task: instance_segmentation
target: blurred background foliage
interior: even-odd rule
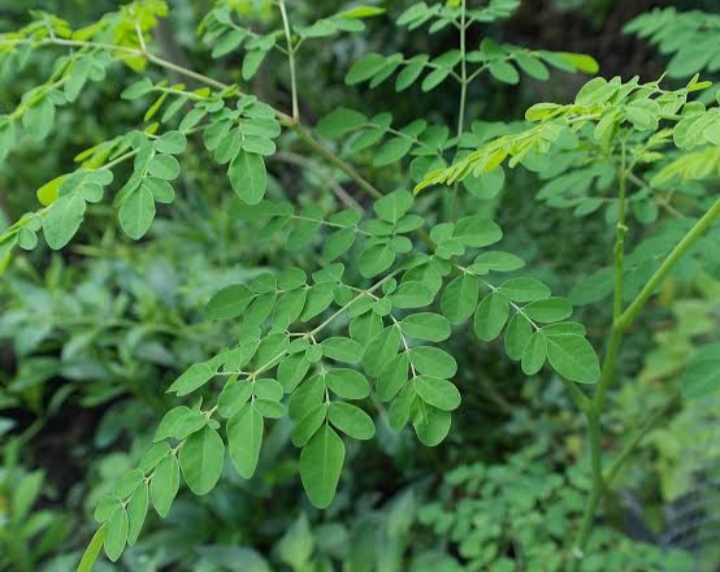
[[[0,437],[4,446],[0,477],[0,571],[63,572],[73,569],[91,533],[92,508],[112,477],[134,467],[162,414],[174,405],[164,388],[186,367],[223,347],[231,333],[225,323],[206,322],[201,311],[210,295],[224,285],[242,281],[265,268],[307,264],[312,248],[289,254],[278,240],[257,240],[257,227],[233,216],[233,194],[223,173],[208,167],[201,144],[188,153],[177,201],[152,226],[151,239],[134,245],[117,228],[110,209],[99,204],[70,248],[59,254],[41,248],[15,259],[0,283]],[[258,474],[248,483],[229,470],[212,496],[180,499],[164,523],[151,520],[140,542],[117,565],[100,564],[96,569],[147,572],[165,570],[263,572],[271,570],[364,572],[490,570],[496,572],[556,570],[569,533],[577,526],[584,496],[583,424],[555,376],[526,377],[493,345],[481,346],[461,333],[451,342],[462,373],[458,382],[465,401],[450,437],[440,448],[426,449],[405,433],[392,432],[381,409],[376,441],[350,450],[337,501],[324,513],[310,507],[295,477],[288,424],[276,424],[264,449]],[[696,402],[667,412],[668,423],[654,432],[624,473],[593,541],[593,554],[582,570],[717,570],[720,506],[712,485],[714,458],[719,459],[718,403]],[[514,18],[485,30],[491,37],[531,47],[589,53],[599,60],[602,75],[656,79],[673,55],[622,29],[632,18],[655,7],[718,12],[717,0],[525,0]],[[711,275],[691,273],[691,280],[669,282],[647,319],[653,338],[630,337],[620,375],[637,382],[618,384],[606,422],[616,437],[607,447],[617,449],[636,418],[672,393],[697,341],[717,341],[720,334],[720,282]],[[345,36],[303,54],[301,84],[303,115],[313,122],[342,104],[371,113],[391,109],[399,123],[423,117],[455,123],[455,100],[436,91],[419,98],[381,88],[371,91],[344,87],[342,78],[356,57],[370,50],[441,53],[453,45],[454,37],[398,30],[385,18],[377,18],[365,34]],[[487,202],[469,196],[463,209],[492,211],[505,230],[508,249],[523,256],[556,292],[570,292],[579,279],[604,266],[612,228],[601,220],[577,219],[567,210],[539,207],[522,196],[542,186],[535,176],[515,172],[499,196]],[[26,141],[0,169],[0,227],[36,206],[35,190],[58,174],[71,170],[76,153],[138,124],[143,111],[116,95],[132,81],[132,71],[117,67],[70,106],[60,110],[55,136],[40,146]],[[585,79],[562,73],[548,83],[525,81],[514,87],[489,81],[472,86],[469,117],[502,123],[521,119],[523,110],[535,101],[566,101]],[[238,78],[240,62],[231,58],[214,62],[195,32],[210,0],[171,0],[171,16],[156,32],[163,55],[220,78]],[[298,203],[335,204],[323,166],[286,152],[272,162],[274,193],[291,195]],[[81,26],[116,8],[110,0],[5,0],[0,8],[0,33],[25,24],[29,8],[56,13]],[[55,53],[38,51],[21,67],[0,69],[0,112],[12,110],[24,92],[48,76]],[[284,68],[279,61],[254,78],[250,91],[286,110],[290,103]],[[347,4],[338,0],[295,0],[293,11],[319,17]],[[371,174],[382,189],[403,183],[401,170],[385,168]],[[412,2],[376,1],[395,17]],[[602,340],[606,327],[588,310],[594,340]],[[426,199],[428,214],[447,205]]]

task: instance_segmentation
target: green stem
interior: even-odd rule
[[[351,178],[358,186],[361,190],[374,199],[382,198],[383,194],[376,188],[359,174],[354,168],[332,152],[314,138],[310,131],[289,116],[283,114],[279,116],[281,124],[292,130],[314,151]]]
[[[295,49],[292,42],[292,35],[286,8],[284,0],[278,0],[281,13],[287,45],[287,54],[289,63],[291,87],[292,107],[292,116],[295,121],[299,121],[300,117],[296,72],[295,55]]]
[[[591,476],[592,482],[590,495],[583,514],[579,531],[572,551],[573,559],[570,563],[570,569],[574,571],[583,557],[595,515],[605,489],[602,465],[601,415],[603,410],[605,394],[615,375],[615,367],[622,340],[622,330],[617,327],[617,321],[622,311],[624,250],[625,235],[627,231],[626,220],[627,171],[625,143],[623,140],[621,150],[621,163],[618,170],[619,190],[619,209],[614,250],[614,278],[613,325],[601,373],[601,377],[589,406],[584,410],[587,420],[589,445],[591,461]]]
[[[459,111],[458,126],[457,133],[458,137],[462,134],[464,130],[468,83],[467,65],[466,58],[466,33],[467,29],[466,22],[466,0],[462,0],[461,5],[460,40],[461,68],[461,89]]]
[[[720,216],[720,198],[713,205],[674,248],[635,299],[618,319],[618,326],[623,330],[628,328],[636,318],[647,302],[671,271],[675,265]]]
[[[615,375],[615,367],[624,333],[637,317],[653,294],[662,283],[677,263],[720,216],[720,200],[718,200],[690,230],[671,252],[635,299],[624,312],[615,300],[613,306],[616,317],[614,321],[602,370],[602,375],[587,415],[593,474],[593,487],[584,512],[579,533],[573,549],[574,558],[570,565],[570,570],[575,570],[583,556],[597,508],[607,489],[607,485],[617,474],[632,452],[654,425],[673,404],[676,395],[662,408],[652,415],[615,459],[603,478],[601,455],[600,430],[600,416],[603,411],[606,393]],[[616,273],[622,270],[622,261],[619,257],[619,249],[616,248]],[[618,225],[618,236],[616,241],[624,240],[624,232]],[[621,282],[616,280],[616,295],[622,293]]]

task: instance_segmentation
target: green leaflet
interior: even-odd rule
[[[480,303],[475,314],[474,325],[475,332],[479,339],[486,341],[491,341],[498,337],[502,331],[508,319],[510,310],[507,298],[502,294],[498,292],[493,292],[485,298]]]
[[[244,202],[250,205],[256,205],[262,200],[265,194],[267,186],[267,175],[264,161],[260,155],[253,153],[242,151],[231,161],[228,170],[228,176],[234,191]]]
[[[205,308],[206,314],[209,319],[230,319],[235,318],[241,315],[256,296],[250,289],[243,285],[233,285],[225,288],[216,293],[210,300]]]
[[[561,375],[572,381],[580,383],[596,383],[600,376],[600,367],[597,355],[591,344],[583,336],[570,334],[553,334],[547,336],[547,356],[551,366]]]
[[[413,382],[414,388],[418,396],[429,405],[444,411],[451,411],[459,407],[461,400],[461,396],[455,385],[445,379],[424,375],[414,378]]]
[[[118,215],[121,226],[127,235],[136,240],[143,237],[151,225],[156,213],[154,197],[151,191],[146,186],[141,185],[136,191],[128,195],[121,204]]]
[[[503,283],[500,288],[500,292],[512,301],[521,303],[541,300],[550,296],[550,291],[548,287],[538,280],[532,278],[522,277],[509,280]]]
[[[142,483],[136,490],[132,496],[127,506],[129,524],[128,529],[128,544],[131,546],[135,544],[138,539],[148,511],[149,493],[149,489],[147,483]]]
[[[335,431],[327,425],[323,425],[303,449],[300,458],[300,474],[305,491],[313,505],[321,509],[328,507],[334,498],[345,457],[345,447],[342,441]]]
[[[439,348],[431,346],[421,346],[411,348],[409,352],[410,360],[413,366],[421,373],[440,378],[451,378],[457,373],[457,363],[452,355]]]
[[[445,340],[450,337],[451,331],[451,327],[447,318],[441,315],[429,313],[423,313],[413,314],[403,319],[400,325],[404,335],[417,339],[434,342],[440,342]]]
[[[227,423],[228,452],[233,463],[242,477],[248,479],[252,477],[256,469],[263,438],[264,424],[262,416],[250,403],[236,413]]]
[[[303,417],[294,425],[291,435],[292,443],[297,447],[304,447],[326,420],[329,406],[325,403],[318,403],[307,411]]]
[[[525,346],[522,355],[522,360],[521,364],[523,372],[527,375],[533,375],[540,371],[547,358],[548,348],[547,335],[541,330],[532,334]]]
[[[170,387],[167,392],[176,392],[178,396],[183,396],[191,393],[201,387],[214,377],[216,372],[208,363],[199,363],[191,365]]]
[[[340,397],[353,400],[362,399],[370,395],[370,387],[366,378],[360,373],[354,370],[341,368],[329,370],[325,376],[325,381],[328,388],[334,393]]]
[[[225,446],[217,431],[208,426],[202,430],[189,436],[180,451],[180,465],[185,480],[191,490],[197,495],[204,495],[211,491],[215,486],[220,477],[223,466]]]
[[[174,455],[167,455],[159,464],[155,470],[150,485],[150,493],[153,506],[158,514],[165,519],[175,498],[179,489],[180,477],[180,468],[177,459]]]
[[[86,208],[85,200],[78,193],[73,193],[60,197],[52,204],[48,213],[43,222],[43,228],[45,237],[48,244],[53,250],[58,250],[67,245],[77,232],[83,220]]]
[[[451,416],[449,412],[438,409],[419,400],[414,401],[415,410],[413,414],[413,426],[420,442],[429,447],[437,446],[447,435],[450,429],[451,423]]]
[[[329,421],[338,429],[354,439],[363,440],[371,439],[375,433],[375,427],[373,422],[369,415],[356,406],[347,403],[339,402],[334,402],[330,404],[327,412]]]
[[[467,320],[475,310],[477,305],[479,289],[477,279],[464,273],[463,275],[455,279],[446,287],[442,296],[441,303],[442,312],[451,324],[460,324]]]
[[[104,543],[105,552],[109,559],[114,562],[118,560],[124,549],[127,541],[129,524],[128,515],[124,507],[119,506],[107,522]]]

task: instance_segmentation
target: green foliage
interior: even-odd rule
[[[656,9],[636,17],[625,26],[625,32],[635,34],[650,41],[664,55],[672,55],[666,71],[670,77],[683,78],[689,77],[704,70],[715,72],[720,69],[720,52],[714,38],[720,26],[720,17],[699,11],[679,12],[674,8]]]
[[[481,463],[460,466],[446,475],[437,501],[422,507],[418,513],[419,522],[433,530],[449,552],[457,552],[464,564],[448,570],[515,570],[519,561],[529,569],[564,570],[565,566],[561,539],[570,534],[581,513],[589,484],[580,467],[572,467],[565,478],[550,471],[529,449],[518,454],[502,465],[488,465]],[[664,570],[668,567],[692,567],[692,557],[681,551],[667,551],[655,546],[632,542],[610,529],[598,528],[589,548],[591,555],[585,559],[579,570],[588,572],[611,569],[634,570]]]
[[[47,47],[63,48],[46,81],[26,92],[14,111],[0,117],[0,161],[9,159],[24,138],[40,143],[52,134],[61,113],[121,64],[143,76],[121,92],[140,124],[76,154],[76,169],[51,180],[37,190],[38,206],[4,229],[0,238],[2,269],[24,250],[43,254],[40,230],[49,249],[87,248],[86,239],[123,250],[134,240],[149,249],[157,236],[184,235],[175,244],[178,260],[152,255],[128,277],[121,266],[88,276],[73,296],[60,296],[49,287],[17,285],[0,331],[13,336],[17,355],[29,358],[6,392],[9,404],[28,402],[39,419],[52,414],[68,395],[44,403],[42,384],[57,374],[94,383],[77,390],[87,405],[105,404],[129,392],[148,407],[137,418],[158,425],[152,438],[141,435],[143,454],[135,454],[95,492],[95,519],[101,526],[81,566],[88,570],[102,545],[111,562],[139,543],[152,510],[164,519],[181,500],[181,481],[199,498],[222,489],[225,477],[249,489],[268,476],[262,460],[290,442],[298,451],[278,472],[297,473],[311,505],[330,512],[344,509],[343,476],[361,440],[398,441],[409,424],[421,444],[434,448],[448,437],[470,380],[482,377],[476,360],[460,359],[459,339],[475,353],[503,350],[516,372],[560,378],[588,422],[593,463],[592,486],[570,472],[566,480],[525,459],[501,467],[471,466],[449,473],[441,501],[420,511],[420,519],[460,553],[469,568],[515,569],[508,546],[520,547],[527,566],[599,568],[660,569],[665,557],[649,549],[626,561],[614,533],[589,535],[597,507],[608,486],[602,471],[600,422],[624,333],[671,271],[698,274],[717,265],[717,218],[720,205],[700,182],[719,171],[720,117],[718,107],[692,99],[711,85],[696,75],[682,88],[666,89],[660,83],[597,77],[584,84],[571,104],[537,103],[527,110],[524,123],[467,122],[469,91],[482,77],[515,86],[523,75],[545,82],[555,70],[596,74],[599,66],[590,55],[523,48],[495,41],[487,33],[474,47],[466,44],[484,25],[509,18],[520,2],[493,0],[477,8],[462,0],[409,6],[395,20],[399,30],[459,31],[458,47],[437,55],[367,52],[348,66],[345,85],[372,90],[395,77],[395,92],[458,91],[457,130],[441,123],[438,115],[399,123],[392,112],[359,111],[341,104],[311,127],[303,119],[298,78],[304,43],[365,31],[366,19],[384,14],[378,7],[357,5],[320,18],[285,3],[217,1],[198,29],[213,58],[243,57],[230,84],[160,56],[154,31],[169,9],[162,0],[129,3],[83,29],[41,12],[28,26],[0,37],[0,55],[8,66]],[[503,188],[521,179],[513,169],[521,165],[539,179],[537,197],[544,205],[589,218],[600,209],[616,236],[612,264],[575,283],[568,297],[555,295],[547,271],[527,265],[499,225],[494,207]],[[314,163],[296,151],[311,149],[335,176],[371,201],[357,201],[339,184],[329,185],[343,204],[326,194],[294,196],[274,161],[287,161],[311,170]],[[278,559],[296,570],[332,565],[302,512],[278,545]],[[574,305],[596,304],[613,295],[610,339],[602,367],[583,323],[572,321]],[[703,398],[720,386],[716,344],[696,352],[686,369],[683,390],[687,398]],[[288,113],[250,93],[278,54],[287,59]],[[395,512],[378,535],[398,564],[410,525]],[[674,77],[715,63],[683,47],[669,66]],[[636,20],[629,28],[648,36],[659,29],[660,12]],[[388,190],[381,191],[349,161],[372,165]],[[156,77],[148,66],[185,78],[192,86]],[[50,286],[65,272],[58,256],[48,272]],[[181,286],[169,269],[176,265],[195,280]],[[150,296],[140,277],[161,268]],[[21,491],[27,505],[14,510],[24,518],[36,495]],[[180,212],[190,221],[183,227],[165,217]],[[197,172],[223,175],[188,184]],[[213,201],[219,220],[208,219],[203,212]],[[363,569],[392,569],[373,558]],[[242,554],[262,570],[263,560],[251,552]],[[693,14],[682,25],[700,33]],[[87,322],[90,312],[107,318],[106,323]],[[138,354],[152,365],[137,372]],[[107,226],[101,239],[91,226]],[[663,34],[653,39],[670,51]],[[556,243],[573,240],[553,232]],[[505,399],[487,391],[506,410]]]

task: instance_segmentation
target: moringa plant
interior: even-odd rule
[[[473,121],[472,87],[489,76],[512,87],[525,75],[544,82],[551,71],[597,73],[597,63],[587,55],[529,49],[490,39],[471,45],[468,32],[511,15],[519,0],[419,2],[397,17],[399,28],[427,28],[427,34],[457,30],[457,47],[440,55],[368,53],[357,59],[346,74],[346,85],[373,88],[392,80],[396,91],[430,92],[442,87],[459,102],[453,127],[421,118],[399,126],[389,111],[370,117],[361,111],[341,106],[312,126],[304,119],[299,82],[303,50],[342,34],[363,32],[366,19],[383,14],[376,6],[355,6],[316,21],[306,21],[282,0],[219,0],[203,20],[199,31],[216,59],[242,52],[242,64],[232,81],[211,77],[165,58],[153,43],[153,29],[169,9],[162,0],[129,3],[88,27],[76,29],[56,16],[36,11],[28,27],[0,37],[0,55],[6,66],[20,66],[34,49],[56,49],[60,53],[47,82],[27,92],[15,110],[0,118],[0,157],[5,158],[22,136],[39,142],[51,134],[57,109],[75,102],[89,83],[102,80],[116,64],[128,66],[142,77],[122,92],[122,99],[144,102],[142,126],[80,153],[76,170],[52,180],[37,191],[39,209],[22,217],[0,236],[0,258],[6,267],[15,248],[33,250],[42,236],[53,251],[67,247],[94,206],[110,194],[120,228],[133,240],[145,239],[160,206],[173,203],[183,154],[204,152],[227,174],[228,192],[237,195],[229,216],[246,221],[249,238],[280,240],[288,251],[313,251],[312,264],[290,265],[219,290],[206,304],[207,319],[233,323],[226,349],[190,366],[167,390],[178,397],[178,405],[165,414],[139,467],[120,478],[112,494],[100,500],[94,515],[100,526],[78,568],[89,571],[102,548],[113,562],[138,540],[150,506],[165,518],[183,480],[197,496],[212,492],[228,459],[247,480],[255,474],[267,424],[286,416],[293,422],[292,442],[299,450],[299,475],[310,502],[321,509],[331,505],[343,470],[347,439],[369,440],[376,432],[369,405],[388,407],[391,428],[399,431],[410,424],[422,444],[436,447],[448,434],[462,395],[452,381],[459,367],[443,343],[469,325],[478,341],[491,342],[502,335],[505,352],[529,376],[549,367],[561,377],[572,399],[587,418],[592,484],[580,529],[562,559],[569,570],[581,566],[599,504],[624,462],[666,408],[650,414],[609,465],[602,457],[602,415],[625,333],[682,258],[684,273],[702,264],[717,264],[716,233],[708,233],[720,212],[720,205],[692,183],[713,174],[720,164],[720,112],[691,98],[710,84],[695,77],[684,88],[667,89],[659,82],[596,78],[585,84],[571,104],[540,103],[527,110],[526,123],[498,124]],[[544,182],[536,197],[552,208],[572,208],[577,217],[603,215],[616,230],[611,265],[576,286],[571,297],[579,304],[597,303],[611,296],[612,327],[602,366],[568,298],[553,295],[516,254],[497,248],[504,233],[488,215],[471,211],[466,205],[495,201],[512,169],[522,165]],[[354,199],[330,184],[346,207],[305,204],[277,188],[267,159],[292,148],[294,160],[309,165],[322,162],[356,191]],[[288,102],[265,102],[245,89],[276,54],[287,59]],[[687,371],[686,396],[700,397],[715,389],[720,366],[716,347],[701,353]],[[402,183],[382,190],[361,173],[368,161],[375,168],[402,165]],[[188,82],[153,81],[149,66]],[[641,241],[639,228],[655,222],[656,233]],[[313,162],[298,153],[312,152]]]

